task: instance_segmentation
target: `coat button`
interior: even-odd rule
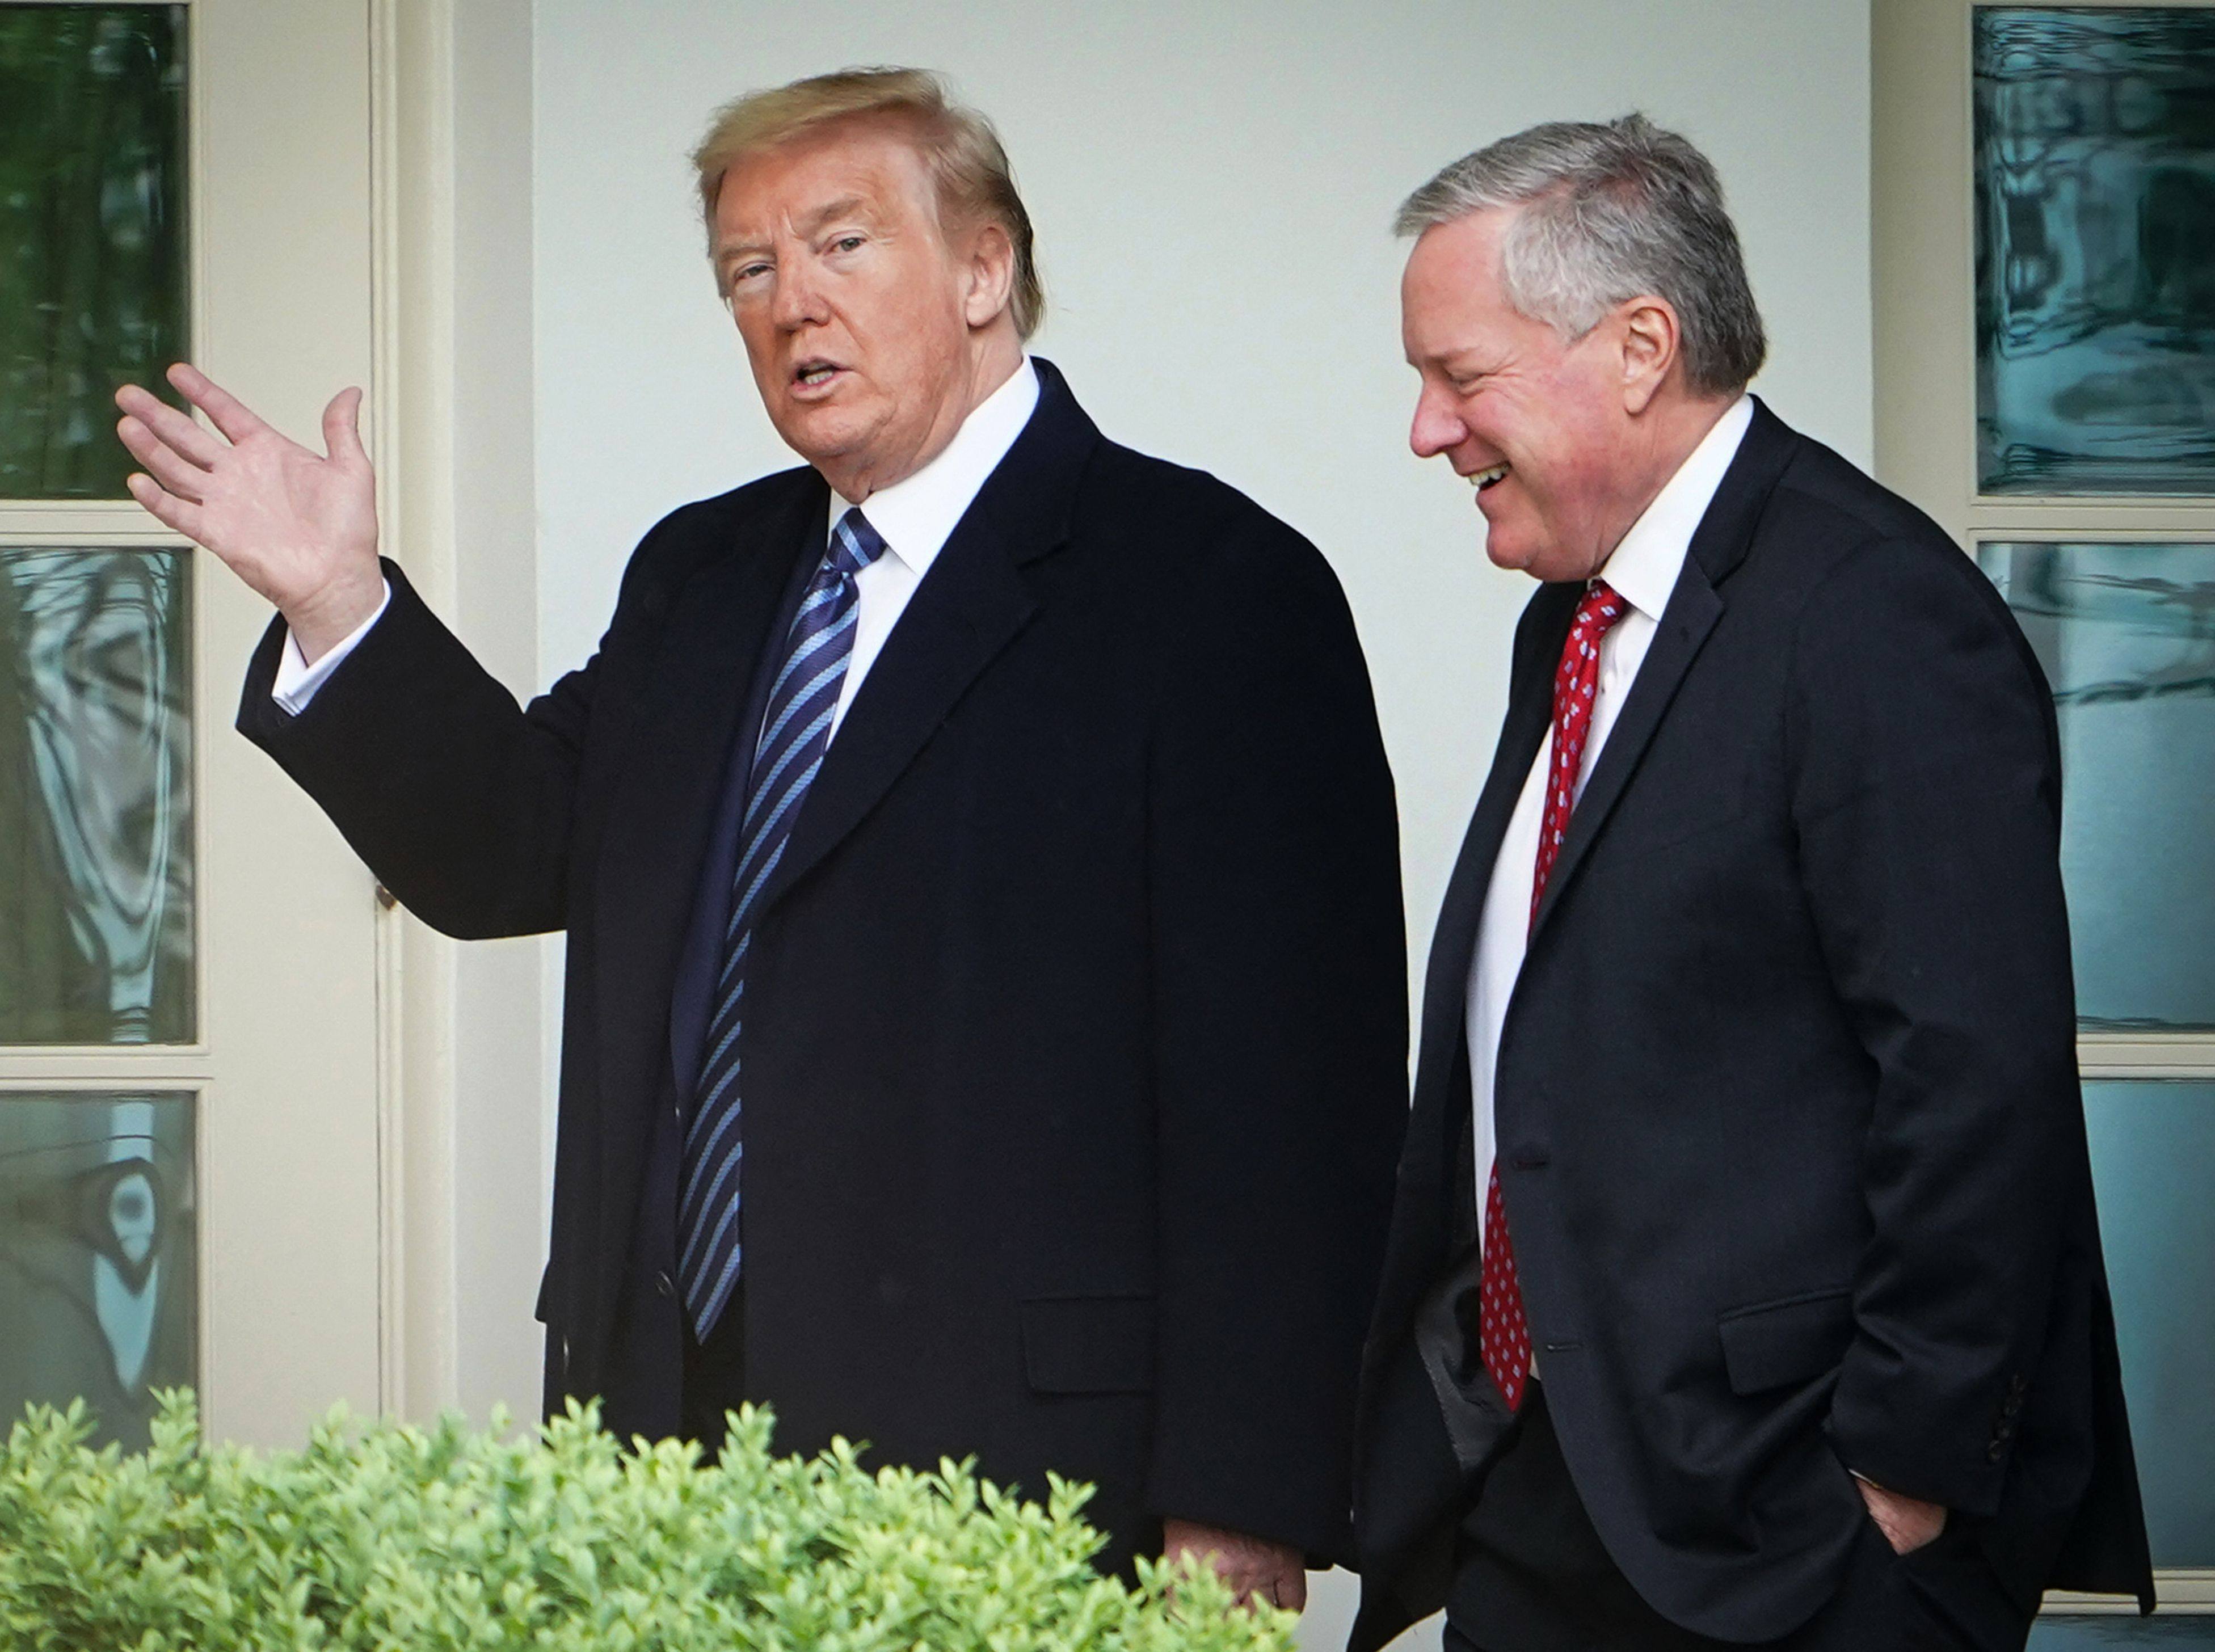
[[[1988,1444],[1987,1456],[1989,1460],[1995,1463],[1999,1462],[2004,1454],[2004,1445],[2003,1440],[1996,1438]]]
[[[674,1287],[671,1276],[666,1272],[661,1272],[656,1275],[655,1287],[658,1293],[665,1299],[674,1298]]]

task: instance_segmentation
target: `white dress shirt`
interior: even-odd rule
[[[1040,396],[1036,370],[1027,356],[1014,374],[970,413],[948,445],[916,473],[870,495],[862,505],[865,516],[886,542],[887,552],[856,575],[857,610],[851,653],[831,722],[831,736],[911,597],[963,515],[1028,423]],[[390,595],[389,584],[377,612],[310,667],[289,632],[271,693],[281,709],[298,716],[385,611]],[[834,524],[852,504],[833,493],[824,522],[823,540],[826,549]]]
[[[878,490],[860,504],[866,519],[885,541],[888,550],[855,576],[858,605],[850,659],[830,728],[833,739],[864,679],[926,573],[980,489],[1018,438],[1035,408],[1040,390],[1035,370],[1027,357],[1013,375],[973,410],[946,447],[925,465],[905,480]],[[825,547],[836,522],[853,503],[833,493],[824,524]]]
[[[1743,395],[1707,434],[1620,542],[1598,574],[1624,599],[1628,610],[1603,638],[1598,691],[1574,795],[1580,798],[1647,653],[1684,563],[1691,540],[1752,421],[1752,401]],[[1520,793],[1493,869],[1467,986],[1466,1023],[1474,1108],[1473,1133],[1480,1233],[1495,1148],[1494,1090],[1501,1028],[1524,961],[1552,738],[1549,728]]]

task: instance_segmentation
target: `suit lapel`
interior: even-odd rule
[[[1574,614],[1580,587],[1554,585],[1534,593],[1518,626],[1511,664],[1509,703],[1489,773],[1471,818],[1433,934],[1426,972],[1415,1089],[1378,1310],[1378,1325],[1404,1329],[1448,1250],[1452,1146],[1458,1136],[1454,1102],[1469,1093],[1456,1082],[1464,1043],[1468,980],[1491,876],[1510,818],[1549,722],[1551,669]]]
[[[674,975],[741,709],[796,557],[817,547],[828,490],[813,471],[795,473],[789,491],[754,520],[739,524],[734,544],[706,562],[678,591],[623,765],[614,781],[597,872],[596,909],[610,918],[602,928],[596,974],[604,1118],[605,1196],[602,1201],[602,1256],[627,1255],[634,1227],[647,1139],[646,1105],[666,1051]],[[622,1274],[619,1263],[603,1271],[611,1285]]]
[[[966,513],[909,602],[850,708],[802,806],[760,909],[765,912],[855,829],[921,751],[967,688],[1028,623],[1038,605],[1020,570],[1065,542],[1076,488],[1099,435],[1051,364],[1040,360],[1040,399],[1030,421]]]
[[[1726,608],[1718,589],[1746,555],[1764,507],[1798,439],[1757,400],[1752,423],[1691,540],[1684,566],[1647,654],[1570,819],[1569,828],[1535,918],[1531,938],[1534,945],[1628,785],[1690,667]]]
[[[1531,599],[1518,631],[1508,706],[1492,766],[1469,826],[1444,899],[1427,967],[1418,1077],[1447,1072],[1465,1016],[1469,973],[1491,877],[1510,819],[1549,725],[1552,660],[1558,656],[1575,610],[1581,587],[1566,584],[1543,586]]]
[[[1688,556],[1629,694],[1570,817],[1568,832],[1549,876],[1532,926],[1533,943],[1579,868],[1659,726],[1666,708],[1722,611],[1722,605],[1697,563]]]

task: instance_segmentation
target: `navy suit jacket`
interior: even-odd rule
[[[2046,1584],[2151,1594],[2146,1547],[2094,1210],[2076,1065],[2072,976],[2059,865],[2059,751],[2049,689],[2004,603],[1938,527],[1834,454],[1758,407],[1571,820],[1505,1020],[1494,1088],[1499,1166],[1533,1342],[1564,1457],[1596,1528],[1629,1581],[1666,1618],[1724,1641],[1765,1641],[1790,1632],[1834,1591],[1866,1513],[1846,1469],[1955,1510],[2027,1606]],[[1550,722],[1552,676],[1582,587],[1555,584],[1533,594],[1517,632],[1506,722],[1444,904],[1427,968],[1414,1097],[1377,1317],[1365,1364],[1356,1516],[1365,1591],[1355,1647],[1370,1649],[1445,1602],[1456,1529],[1506,1420],[1476,1356],[1466,986],[1486,892],[1511,812]]]

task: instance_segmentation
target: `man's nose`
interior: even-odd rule
[[[825,319],[821,288],[816,273],[805,259],[784,260],[778,269],[772,304],[772,317],[776,325],[788,330]]]
[[[1440,399],[1427,390],[1419,396],[1409,433],[1409,445],[1418,458],[1427,458],[1446,451],[1467,438],[1467,429],[1457,415],[1442,404]]]

